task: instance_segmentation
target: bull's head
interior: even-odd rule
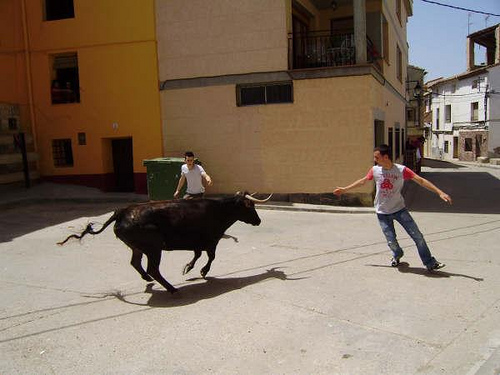
[[[236,195],[237,203],[239,210],[238,220],[240,220],[248,224],[254,225],[256,226],[260,224],[261,220],[257,213],[255,209],[255,203],[263,203],[267,202],[271,198],[272,194],[267,198],[263,200],[258,199],[254,197],[255,193],[250,195],[248,192],[237,192]]]

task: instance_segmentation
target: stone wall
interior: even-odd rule
[[[488,157],[488,130],[467,130],[459,132],[459,160],[464,161],[476,161],[478,157]]]

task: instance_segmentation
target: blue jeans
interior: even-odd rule
[[[391,214],[377,214],[378,220],[387,241],[389,247],[392,252],[394,257],[400,257],[403,255],[403,251],[398,243],[394,226],[394,220],[400,223],[416,244],[420,258],[425,266],[432,266],[437,262],[432,256],[424,238],[417,225],[406,208],[401,210]]]

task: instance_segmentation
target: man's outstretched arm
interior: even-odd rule
[[[357,187],[362,186],[368,181],[368,178],[366,176],[362,178],[345,187],[338,187],[332,192],[336,195],[341,195],[348,191]]]
[[[424,178],[416,174],[415,175],[412,179],[414,181],[425,188],[435,193],[440,196],[441,199],[450,204],[452,204],[452,200],[451,197],[436,186],[431,182]]]

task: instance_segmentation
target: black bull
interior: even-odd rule
[[[162,250],[194,250],[194,258],[183,268],[184,275],[193,268],[202,251],[206,251],[208,256],[208,262],[201,270],[202,277],[206,276],[215,257],[216,246],[228,228],[238,220],[257,226],[262,222],[255,209],[254,202],[263,203],[270,199],[260,200],[256,199],[247,193],[237,193],[234,197],[219,199],[180,200],[151,202],[132,205],[116,211],[103,225],[100,230],[94,231],[91,222],[80,235],[71,235],[58,244],[62,245],[71,238],[81,239],[87,233],[95,235],[105,230],[111,223],[115,221],[114,230],[116,236],[132,249],[131,265],[138,271],[144,280],[149,281],[155,280],[172,293],[178,291],[161,274],[159,269],[161,258]],[[147,256],[147,272],[143,268],[141,262],[143,254]]]

